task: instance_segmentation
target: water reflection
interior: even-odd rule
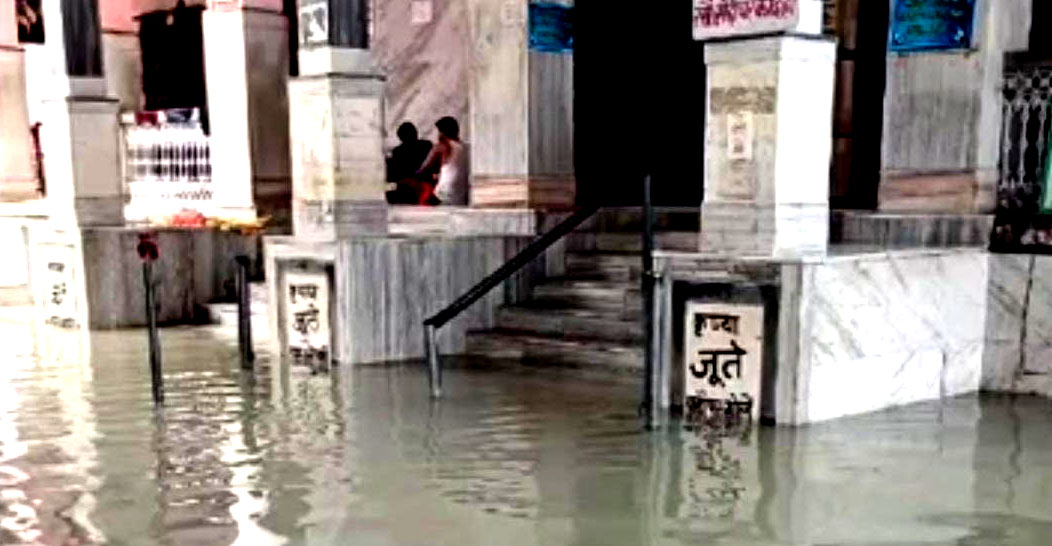
[[[156,411],[150,399],[144,335],[137,331],[71,335],[43,351],[8,350],[0,369],[0,544],[239,544],[243,545],[684,544],[924,544],[928,545],[1047,544],[1052,521],[1052,402],[1030,398],[964,398],[795,430],[758,428],[721,436],[684,430],[642,434],[634,409],[637,385],[570,380],[515,368],[451,369],[447,396],[439,403],[430,402],[422,370],[416,366],[360,367],[321,377],[280,368],[263,358],[255,375],[240,372],[233,343],[222,331],[201,328],[164,330],[167,404]],[[9,328],[3,335],[25,336]]]

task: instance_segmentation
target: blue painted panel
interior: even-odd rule
[[[573,51],[573,7],[564,5],[552,3],[529,3],[529,46],[532,50],[557,53],[569,52]]]
[[[974,16],[975,0],[896,0],[892,16],[890,47],[892,51],[906,52],[971,48]]]

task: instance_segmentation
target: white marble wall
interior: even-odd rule
[[[789,424],[801,424],[874,411],[888,407],[977,391],[980,385],[986,326],[986,293],[982,290],[988,279],[988,258],[985,251],[965,249],[885,252],[836,257],[814,263],[792,264],[783,266],[782,305],[779,336],[778,421]]]
[[[1052,256],[992,254],[990,258],[990,279],[988,287],[989,313],[986,329],[987,339],[982,386],[984,391],[1030,393],[1052,396]]]
[[[462,139],[471,142],[468,101],[469,68],[471,63],[468,30],[468,0],[376,0],[374,4],[374,26],[371,49],[387,79],[384,85],[387,147],[398,145],[396,131],[401,122],[410,121],[418,127],[422,138],[433,139],[437,136],[433,123],[444,116],[453,116],[461,123]],[[415,2],[431,4],[431,19],[413,21],[412,6]]]

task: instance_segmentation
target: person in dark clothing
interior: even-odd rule
[[[388,193],[388,201],[393,204],[420,204],[425,203],[433,187],[433,173],[427,173],[417,174],[417,169],[431,151],[432,145],[429,141],[419,139],[416,127],[412,123],[406,122],[400,125],[397,131],[397,135],[401,143],[393,150],[388,162],[388,181],[396,183],[397,188]]]

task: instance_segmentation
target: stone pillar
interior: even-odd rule
[[[293,187],[294,231],[297,236],[316,239],[330,239],[360,234],[385,233],[387,229],[386,185],[383,146],[384,109],[383,79],[368,48],[368,34],[366,22],[367,0],[299,0],[299,57],[300,75],[289,83]]]
[[[471,205],[482,207],[515,207],[568,208],[575,202],[573,103],[573,63],[572,42],[561,26],[569,19],[570,5],[560,6],[519,1],[469,0],[473,62],[470,84],[471,104]]]
[[[84,226],[123,225],[123,203],[120,158],[118,143],[118,102],[108,95],[103,75],[98,4],[97,0],[43,0],[45,34],[44,54],[38,58],[55,69],[44,90],[46,94],[41,101],[41,138],[47,187],[47,196],[53,220],[58,223]]]
[[[0,0],[0,201],[18,201],[36,198],[38,184],[33,161],[33,148],[28,115],[26,95],[24,50],[19,46],[15,14],[15,0]]]
[[[102,54],[108,93],[118,99],[120,111],[137,111],[141,109],[142,101],[142,65],[137,23],[134,19],[136,4],[135,0],[103,0],[99,6],[102,29]]]
[[[204,45],[207,97],[211,135],[211,156],[215,198],[223,215],[250,220],[258,213],[281,218],[287,215],[291,188],[290,183],[287,81],[288,73],[287,21],[282,12],[282,0],[252,0],[226,1],[214,0],[203,14],[202,25]]]
[[[730,255],[785,256],[825,252],[828,243],[829,177],[832,137],[835,43],[817,36],[783,35],[739,38],[705,45],[708,85],[705,152],[705,197],[702,205],[701,252]],[[820,30],[820,11],[806,10],[803,2],[797,30]],[[803,19],[814,15],[814,22]]]

